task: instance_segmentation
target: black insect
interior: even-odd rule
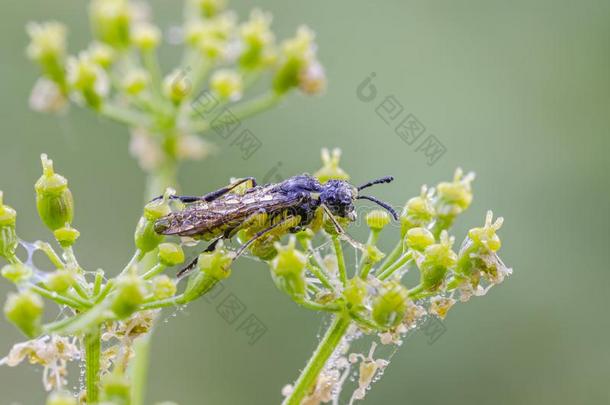
[[[361,190],[376,184],[392,182],[393,177],[384,177],[356,187],[345,181],[339,180],[331,180],[323,184],[309,174],[303,174],[286,179],[280,183],[257,186],[254,178],[244,178],[220,189],[202,196],[172,196],[188,205],[183,209],[170,214],[156,221],[154,228],[158,234],[185,236],[206,240],[214,240],[205,251],[212,251],[219,240],[232,238],[239,230],[248,228],[255,222],[262,228],[237,250],[235,257],[239,255],[254,242],[277,228],[282,227],[293,233],[305,229],[311,224],[319,210],[323,210],[333,223],[339,233],[352,242],[342,229],[335,217],[343,218],[353,222],[356,218],[354,203],[358,199],[365,199],[375,202],[391,213],[394,218],[398,218],[396,212],[387,204],[373,197],[359,194]],[[249,183],[250,187],[239,193],[235,192],[236,187]]]

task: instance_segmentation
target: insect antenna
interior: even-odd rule
[[[394,209],[388,204],[374,197],[370,196],[363,195],[359,195],[356,199],[365,199],[373,202],[379,205],[385,209],[392,215],[395,220],[398,220],[398,215]]]
[[[388,183],[394,180],[395,179],[391,176],[387,176],[374,180],[370,181],[357,187],[358,192],[359,191],[366,188],[370,187],[374,185],[384,183]]]

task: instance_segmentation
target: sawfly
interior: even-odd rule
[[[393,177],[384,177],[368,182],[357,187],[344,180],[330,180],[324,184],[308,173],[291,177],[281,182],[257,186],[255,179],[250,177],[237,180],[227,186],[201,196],[170,196],[185,204],[184,208],[159,219],[154,223],[154,229],[158,234],[179,236],[212,241],[205,251],[213,251],[220,240],[231,238],[241,230],[250,228],[256,223],[259,230],[237,249],[234,259],[239,257],[252,243],[278,229],[284,229],[292,234],[310,227],[315,218],[324,212],[330,220],[338,234],[358,248],[363,248],[360,244],[349,237],[342,228],[337,219],[352,221],[356,220],[355,201],[361,199],[372,201],[385,209],[397,220],[397,213],[388,204],[373,197],[360,194],[361,190],[376,184],[392,182]],[[179,273],[182,274],[193,266],[195,262]]]

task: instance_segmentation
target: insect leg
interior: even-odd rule
[[[350,236],[346,232],[341,226],[326,205],[321,204],[322,208],[329,218],[333,224],[338,234],[355,248],[361,250],[359,251],[365,252],[366,248],[363,244],[355,240]]]
[[[198,262],[198,260],[199,256],[196,256],[187,266],[182,269],[177,273],[177,277],[180,278],[182,277],[189,272],[195,267]],[[222,236],[218,237],[211,242],[202,253],[208,253],[214,251],[219,242],[225,237],[223,234]]]
[[[281,221],[266,228],[260,231],[253,235],[253,237],[239,247],[233,259],[235,260],[253,243],[257,240],[276,229],[286,225],[293,223],[296,219],[296,221],[300,221],[299,217],[290,216]]]
[[[175,199],[179,200],[184,203],[190,203],[200,201],[211,202],[232,190],[236,187],[248,181],[252,181],[252,187],[256,187],[257,183],[254,177],[245,177],[247,178],[240,179],[230,184],[215,191],[209,193],[202,196],[170,196],[169,199]],[[150,201],[155,201],[163,198],[163,196],[159,196]]]
[[[240,179],[224,187],[217,190],[204,195],[197,199],[207,202],[211,202],[229,192],[238,186],[248,181],[251,181],[254,188],[257,184],[254,177],[245,177],[247,178]]]

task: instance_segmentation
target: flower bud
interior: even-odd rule
[[[134,241],[137,248],[143,253],[147,253],[153,250],[164,240],[164,236],[159,234],[155,230],[155,221],[150,220],[143,216],[140,219],[136,227],[134,235]]]
[[[232,70],[222,69],[222,70],[215,71],[210,80],[210,88],[219,98],[225,100],[236,101],[240,99],[242,95],[243,87],[242,76],[238,73]]]
[[[378,232],[382,230],[386,226],[390,223],[391,219],[389,214],[385,211],[381,210],[374,210],[366,214],[366,222],[369,227],[372,231],[376,231]]]
[[[430,245],[425,248],[423,256],[416,259],[420,272],[420,281],[425,291],[435,291],[441,286],[448,271],[456,265],[457,261],[457,255],[451,248],[455,240],[449,237],[446,231],[442,231],[440,243]]]
[[[91,55],[83,51],[77,58],[73,57],[68,60],[67,69],[67,76],[68,84],[73,91],[77,101],[90,107],[97,111],[101,107],[110,90],[109,78],[105,70],[92,59]]]
[[[93,42],[89,47],[87,52],[92,62],[102,67],[102,68],[107,69],[111,66],[115,59],[116,53],[113,48],[103,43],[99,42]]]
[[[147,88],[150,82],[150,75],[144,70],[140,69],[136,69],[128,72],[122,80],[121,85],[127,94],[132,95],[136,95],[140,93]]]
[[[384,258],[385,254],[378,249],[375,245],[367,244],[366,246],[365,257],[365,261],[369,263],[374,264],[378,262]]]
[[[68,181],[62,176],[54,172],[52,160],[48,159],[46,154],[42,154],[41,158],[43,169],[43,174],[35,184],[37,210],[41,219],[46,226],[53,231],[63,227],[72,222],[74,206],[72,194],[68,187]]]
[[[116,286],[116,294],[111,304],[111,309],[120,320],[128,317],[135,312],[144,301],[146,293],[141,279],[134,274],[129,274],[118,278]]]
[[[475,176],[473,172],[468,173],[465,177],[461,168],[457,168],[452,182],[441,182],[436,187],[439,200],[437,206],[437,212],[441,215],[449,215],[454,216],[459,214],[469,207],[473,197],[472,193],[471,184]]]
[[[118,48],[126,48],[129,44],[130,23],[132,18],[130,8],[127,0],[92,0],[90,7],[90,15],[91,23],[94,33],[101,41]]]
[[[306,256],[295,248],[295,238],[291,236],[289,243],[283,247],[279,242],[274,245],[278,253],[270,264],[272,278],[278,289],[293,297],[300,298],[304,297],[306,289],[306,282],[304,274],[305,267],[307,260]]]
[[[67,109],[68,99],[63,88],[55,82],[45,77],[42,77],[37,79],[31,91],[29,99],[29,106],[33,111],[47,113],[57,113],[65,111]]]
[[[24,291],[19,293],[10,293],[4,306],[4,312],[7,319],[23,332],[27,337],[32,338],[39,334],[40,330],[40,322],[44,306],[43,300],[37,295],[30,291]]]
[[[315,68],[315,64],[319,64],[315,58],[315,51],[314,34],[308,27],[300,26],[295,37],[285,41],[282,45],[282,50],[280,56],[279,67],[275,75],[273,82],[273,87],[276,93],[282,94],[292,89],[292,88],[301,86],[306,88],[311,87],[302,81],[311,78],[311,71],[308,76],[308,69],[314,68],[315,70],[324,72],[319,68]]]
[[[434,236],[431,232],[424,228],[418,227],[408,229],[405,241],[408,248],[418,251],[423,251],[427,247],[435,242]]]
[[[245,69],[257,69],[269,63],[272,58],[272,52],[270,48],[273,46],[274,39],[274,35],[270,28],[272,18],[271,14],[263,12],[255,8],[251,13],[249,21],[245,22],[240,28],[240,37],[244,47],[239,59],[239,65]]]
[[[173,190],[168,189],[162,199],[153,200],[146,205],[144,209],[144,213],[137,224],[134,236],[135,246],[143,253],[147,253],[155,249],[164,240],[164,236],[157,232],[162,230],[162,224],[157,223],[159,219],[167,215],[171,212],[168,202],[169,195],[173,194]]]
[[[231,273],[230,267],[233,261],[232,255],[219,245],[214,252],[206,252],[199,255],[198,262],[198,267],[199,271],[193,273],[189,279],[188,283],[183,295],[183,302],[189,302],[203,295],[211,290],[218,282],[227,278]]]
[[[69,226],[64,226],[66,227],[59,228],[54,231],[54,236],[58,243],[64,248],[66,248],[73,245],[80,235],[79,231]]]
[[[173,72],[166,76],[163,82],[163,91],[165,96],[175,104],[179,104],[191,91],[191,81],[186,77],[186,73],[176,68]]]
[[[384,284],[378,296],[374,298],[372,309],[372,318],[378,325],[384,328],[391,328],[399,324],[406,313],[408,300],[408,292],[406,288],[400,284],[392,281]]]
[[[73,395],[68,392],[62,391],[57,391],[50,394],[46,401],[46,405],[78,405],[78,401]]]
[[[202,16],[207,18],[212,17],[216,15],[224,9],[226,5],[226,0],[191,0],[198,10]]]
[[[134,26],[131,33],[131,42],[137,47],[144,51],[148,51],[153,49],[157,47],[160,41],[161,37],[161,33],[159,29],[152,24],[145,22],[141,22]]]
[[[473,288],[478,286],[481,276],[485,277],[491,284],[497,284],[503,281],[506,275],[512,274],[512,270],[505,265],[496,253],[501,248],[501,242],[496,233],[502,225],[504,219],[500,217],[493,223],[493,213],[488,211],[486,217],[485,224],[483,227],[471,229],[468,233],[468,238],[464,241],[460,250],[459,255],[456,273],[466,278],[470,283]]]
[[[367,284],[359,277],[354,277],[348,281],[346,288],[344,290],[343,295],[348,303],[353,307],[358,307],[362,305],[367,294]]]
[[[54,82],[63,85],[65,82],[64,61],[66,50],[66,28],[63,24],[56,22],[47,22],[43,23],[29,23],[26,28],[31,41],[27,48],[27,53],[29,58],[37,62],[41,67],[44,74]]]
[[[326,84],[327,82],[324,67],[316,60],[308,64],[299,74],[299,89],[304,93],[308,95],[315,95],[323,93],[326,88]]]
[[[32,276],[33,272],[31,268],[21,263],[16,263],[12,264],[8,264],[3,267],[1,271],[2,276],[12,282],[16,284],[26,281]]]
[[[16,219],[16,212],[12,207],[3,204],[3,192],[0,190],[0,256],[6,258],[14,256],[18,244],[18,240],[15,229]]]
[[[48,275],[45,284],[49,290],[54,291],[60,293],[64,293],[76,283],[76,276],[73,271],[65,269],[61,269],[55,271]]]
[[[321,157],[323,165],[321,169],[314,173],[314,175],[321,183],[325,183],[329,180],[333,179],[342,180],[349,180],[349,175],[339,166],[342,150],[338,148],[334,148],[331,153],[328,148],[322,148],[321,153]]]
[[[421,192],[419,196],[409,199],[406,204],[400,216],[401,224],[401,231],[403,235],[411,228],[416,227],[425,227],[435,218],[435,211],[426,186],[422,186]]]
[[[160,275],[152,278],[152,293],[155,299],[161,300],[162,299],[169,298],[175,295],[177,288],[175,282],[166,275]]]
[[[158,246],[159,251],[158,256],[159,262],[168,267],[171,267],[184,262],[185,258],[184,252],[182,248],[178,245],[173,243],[163,243]]]
[[[488,211],[486,215],[485,224],[483,227],[475,228],[469,230],[468,235],[473,242],[475,246],[491,252],[495,252],[499,250],[501,246],[501,241],[496,233],[501,227],[503,223],[503,218],[499,216],[493,224],[493,211]]]
[[[235,14],[231,13],[223,13],[211,19],[193,22],[186,26],[185,41],[190,45],[196,48],[205,57],[212,61],[220,57],[227,56],[228,42],[235,30],[236,18]]]

